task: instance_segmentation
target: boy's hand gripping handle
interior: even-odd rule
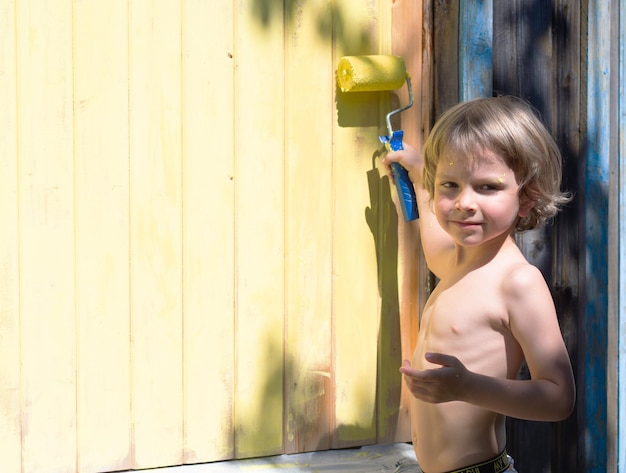
[[[400,203],[405,221],[412,221],[419,217],[418,213],[416,196],[414,188],[407,171],[403,166],[398,163],[392,163],[391,168]],[[388,150],[394,151],[398,151],[403,149],[402,141],[403,137],[403,130],[397,130],[392,132],[392,136],[379,136],[380,141],[386,146]]]

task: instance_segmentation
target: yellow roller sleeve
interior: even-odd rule
[[[337,82],[342,92],[358,92],[375,91],[394,90],[403,86],[407,77],[406,67],[404,61],[401,57],[388,55],[367,55],[365,56],[346,56],[341,58],[338,64],[336,73],[337,77]]]

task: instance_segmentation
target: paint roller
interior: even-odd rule
[[[395,151],[402,150],[403,130],[393,130],[390,119],[395,115],[413,106],[413,96],[410,77],[407,72],[404,61],[401,57],[388,55],[368,55],[366,56],[345,56],[340,59],[336,72],[338,84],[342,92],[361,92],[386,91],[399,89],[406,83],[408,88],[409,102],[406,106],[390,111],[386,116],[386,123],[389,135],[378,137],[388,150]],[[406,169],[398,163],[392,163],[391,168],[398,194],[400,204],[405,221],[410,221],[418,218],[417,202],[414,188]]]

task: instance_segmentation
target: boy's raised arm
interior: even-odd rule
[[[403,143],[404,150],[388,153],[383,160],[384,164],[388,166],[393,162],[398,162],[408,170],[410,178],[414,185],[420,218],[419,219],[421,243],[429,270],[433,272],[440,279],[450,267],[451,259],[453,255],[454,245],[452,238],[441,228],[432,209],[428,192],[422,187],[423,157],[413,146]]]

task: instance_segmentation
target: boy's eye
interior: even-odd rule
[[[479,190],[483,191],[484,192],[491,192],[496,191],[501,188],[499,187],[501,186],[494,184],[483,184],[479,186]]]
[[[456,183],[448,181],[444,181],[440,183],[443,188],[454,188],[458,187]]]

